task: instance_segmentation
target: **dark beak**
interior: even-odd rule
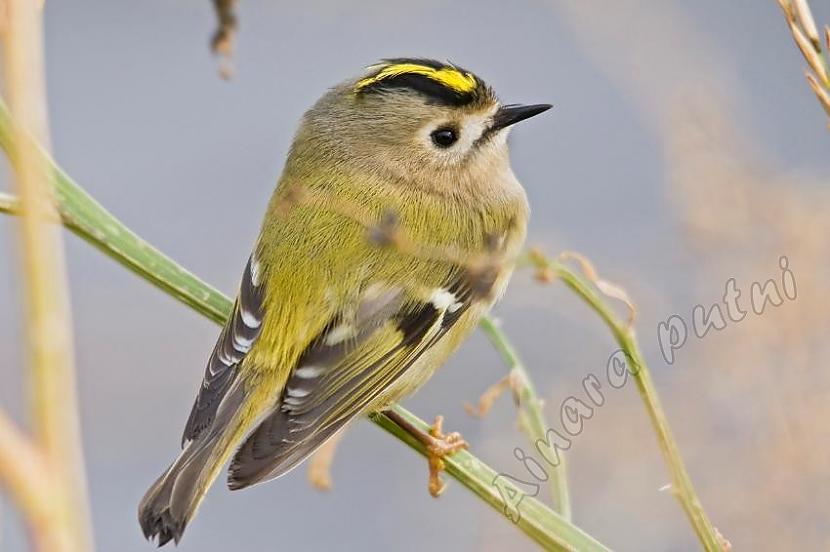
[[[503,106],[494,115],[491,130],[495,131],[500,130],[519,122],[542,113],[553,107],[549,104],[519,105],[512,104]]]

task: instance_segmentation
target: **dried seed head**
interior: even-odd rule
[[[545,266],[548,264],[547,259],[544,253],[537,247],[532,247],[529,251],[528,255],[531,263],[536,267]]]
[[[808,72],[805,73],[810,86],[813,90],[824,110],[830,117],[830,92],[821,85],[814,76]]]
[[[820,54],[813,46],[813,45],[796,25],[791,23],[790,28],[796,43],[812,70],[820,77],[823,82],[828,82],[828,77],[827,72]]]
[[[789,0],[778,0],[779,5],[784,13],[787,20],[789,22],[793,21],[794,17],[791,6]]]
[[[817,27],[809,6],[807,0],[793,0],[793,3],[798,20],[800,24],[816,51],[821,52],[821,44]]]
[[[554,282],[556,278],[555,272],[550,268],[538,268],[535,272],[534,276],[537,281],[542,284],[549,284]]]

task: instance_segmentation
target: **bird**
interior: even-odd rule
[[[289,472],[355,418],[382,411],[426,446],[432,468],[441,467],[440,459],[467,446],[458,433],[443,435],[440,416],[429,433],[418,430],[388,408],[419,389],[459,346],[504,292],[525,240],[529,209],[526,193],[511,169],[507,138],[512,125],[550,109],[550,104],[503,104],[481,77],[455,64],[423,58],[389,58],[330,89],[303,115],[243,274],[234,306],[211,354],[183,434],[181,453],[145,494],[139,505],[139,522],[145,537],[161,546],[180,539],[214,480],[229,460],[228,485],[232,491],[277,478]]]

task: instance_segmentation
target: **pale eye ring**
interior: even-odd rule
[[[458,139],[458,133],[455,128],[447,127],[440,127],[432,132],[430,135],[433,143],[438,147],[444,149],[451,147]]]

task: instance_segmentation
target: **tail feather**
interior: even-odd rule
[[[140,502],[138,512],[139,522],[146,538],[150,540],[157,538],[158,545],[162,546],[171,541],[179,542],[189,521],[193,518],[203,498],[224,464],[230,456],[238,439],[244,434],[247,424],[240,411],[244,397],[243,385],[236,385],[228,392],[211,426],[186,446],[178,458],[150,488]]]
[[[179,542],[187,524],[194,515],[215,474],[210,473],[222,468],[220,463],[217,468],[211,460],[215,447],[212,442],[201,443],[197,441],[189,444],[167,471],[151,486],[141,501],[139,507],[139,521],[145,537],[150,540],[156,538],[160,547],[172,540]]]

